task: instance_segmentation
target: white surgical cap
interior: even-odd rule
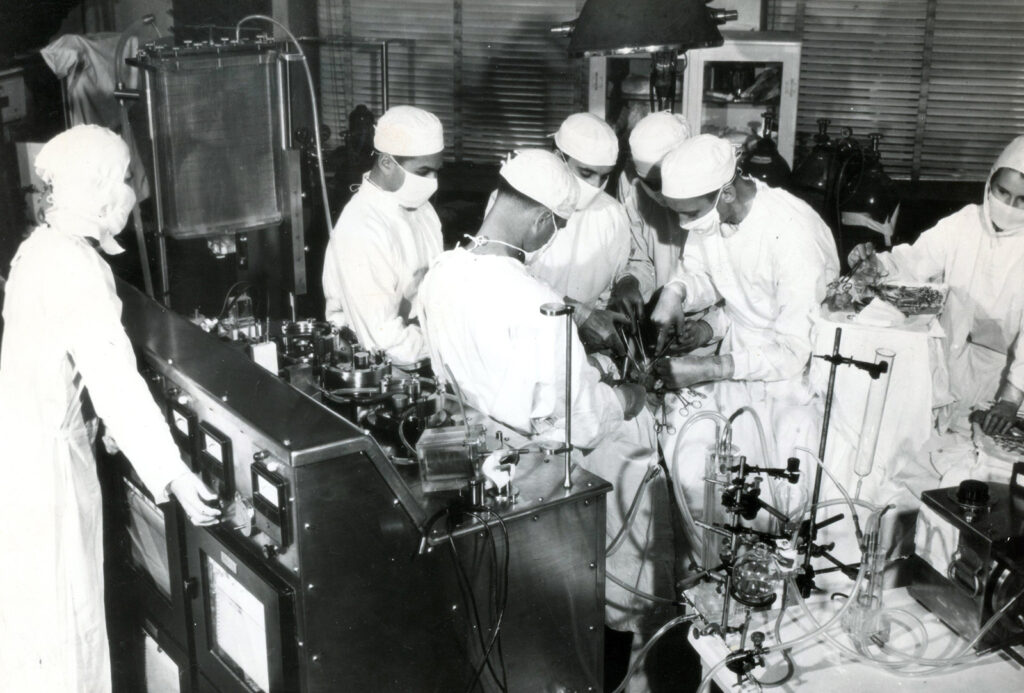
[[[575,210],[579,194],[579,189],[575,178],[564,161],[550,151],[535,149],[519,151],[501,166],[500,175],[516,190],[546,207],[560,217],[568,219]]]
[[[1005,147],[993,165],[990,176],[995,174],[1001,168],[1007,168],[1024,174],[1024,136],[1018,136]]]
[[[554,136],[555,143],[562,152],[583,164],[591,166],[614,166],[618,158],[618,140],[612,128],[602,119],[590,113],[576,113],[565,119]]]
[[[691,129],[687,120],[681,115],[663,111],[649,114],[639,121],[630,134],[629,141],[633,162],[640,177],[646,177],[651,170],[660,163],[667,153],[691,136]]]
[[[687,140],[668,153],[663,160],[661,173],[662,181],[661,192],[666,198],[677,199],[690,199],[718,190],[734,178],[737,166],[736,154],[733,145],[726,140],[709,134],[702,134]]]
[[[113,238],[113,233],[103,233],[87,228],[87,224],[97,225],[107,216],[112,206],[127,204],[123,198],[124,180],[130,160],[129,146],[117,134],[101,126],[84,124],[75,126],[55,136],[41,148],[34,162],[35,171],[50,188],[46,218],[51,224],[62,218],[73,220],[69,225],[79,233],[97,237],[105,253],[114,254],[123,251]]]
[[[443,127],[439,119],[430,112],[411,106],[402,105],[390,108],[381,116],[376,125],[373,145],[378,151],[396,156],[412,157],[436,154],[444,149]]]

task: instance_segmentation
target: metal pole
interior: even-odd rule
[[[838,362],[842,332],[842,328],[836,327],[834,345],[826,395],[824,413],[818,454],[818,458],[824,463],[824,459],[831,413]],[[804,567],[809,569],[811,558],[811,545],[816,533],[816,513],[818,508],[823,471],[821,465],[816,465],[816,471],[811,500],[807,549],[804,560]]]
[[[547,316],[565,316],[566,320],[565,363],[565,442],[562,451],[564,458],[564,466],[563,487],[570,490],[572,486],[571,471],[571,453],[572,449],[571,436],[572,401],[571,375],[572,361],[572,318],[574,311],[574,306],[558,303],[545,303],[540,308],[540,312]]]
[[[286,150],[291,148],[291,109],[290,96],[291,92],[290,65],[291,59],[290,55],[283,52],[279,55],[276,67],[278,84],[277,105],[280,128],[280,148]]]
[[[169,273],[166,240],[164,233],[164,221],[162,201],[162,183],[160,173],[160,161],[157,142],[156,121],[153,104],[152,81],[150,71],[144,71],[147,118],[150,135],[153,166],[154,197],[156,216],[156,229],[158,258],[161,280],[161,301],[165,306],[170,307],[170,298]]]
[[[565,427],[564,470],[563,487],[569,490],[572,486],[571,473],[571,451],[572,447],[571,440],[572,378],[571,370],[572,362],[571,352],[572,348],[572,315],[574,310],[572,306],[566,306],[566,335],[565,346],[566,352],[565,361]]]
[[[380,59],[381,81],[382,113],[388,111],[390,98],[389,93],[389,42],[385,40],[381,42]]]

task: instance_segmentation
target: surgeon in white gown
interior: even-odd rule
[[[967,417],[974,408],[984,410],[983,425],[985,432],[1005,433],[1013,423],[1024,397],[1024,361],[1019,352],[1024,346],[1020,339],[1024,309],[1024,135],[1013,140],[1002,152],[991,169],[982,204],[969,204],[921,234],[913,244],[898,245],[886,253],[875,253],[870,243],[855,247],[848,258],[852,266],[865,258],[890,281],[935,281],[947,284],[952,292],[946,309],[950,383],[955,402],[942,413],[939,427],[970,431]]]
[[[343,210],[331,234],[325,257],[323,276],[327,320],[333,324],[352,328],[364,349],[384,351],[397,366],[414,366],[428,355],[413,307],[420,282],[431,262],[442,250],[441,221],[428,199],[437,191],[437,174],[443,163],[444,136],[440,119],[425,110],[405,105],[391,107],[378,121],[374,135],[375,161],[372,169],[364,175],[362,184]]]
[[[822,406],[808,380],[812,322],[829,283],[837,277],[839,264],[834,240],[828,227],[809,206],[786,192],[737,175],[735,151],[729,141],[710,135],[697,135],[675,148],[662,163],[662,194],[690,233],[682,259],[658,302],[651,319],[659,326],[662,340],[683,331],[700,332],[699,342],[708,342],[714,335],[722,339],[718,354],[678,356],[661,360],[655,367],[669,389],[711,383],[710,406],[727,417],[746,405],[756,412],[764,428],[767,450],[763,450],[750,416],[737,418],[733,441],[752,462],[781,468],[790,456],[802,457],[803,480],[813,477],[814,464],[794,451],[796,446],[817,447]],[[680,478],[689,507],[702,507],[704,451],[713,438],[713,427],[703,424],[666,448],[671,470]],[[800,489],[781,483],[772,485],[784,510],[796,512],[804,499]],[[683,311],[709,306],[722,301],[720,314],[711,313],[706,321],[686,322]]]
[[[547,284],[575,307],[574,318],[584,345],[593,350],[608,347],[621,352],[624,346],[617,334],[617,326],[629,323],[627,316],[605,309],[613,282],[626,269],[630,251],[630,226],[624,207],[603,190],[618,158],[618,141],[612,128],[601,119],[591,113],[578,113],[568,116],[554,136],[555,144],[577,181],[580,193],[576,208],[565,226],[545,249],[531,258],[528,268],[533,275]]]
[[[686,242],[687,231],[679,226],[679,216],[666,206],[661,190],[661,163],[666,154],[691,136],[690,124],[682,115],[666,112],[656,112],[641,118],[629,135],[630,159],[618,182],[618,198],[626,210],[630,225],[631,241],[629,261],[625,269],[616,279],[609,308],[623,311],[630,315],[643,315],[645,305],[671,277]]]
[[[104,616],[102,506],[90,427],[83,416],[82,397],[86,393],[108,430],[159,504],[174,494],[192,521],[198,524],[214,523],[219,512],[202,501],[216,498],[185,466],[164,420],[136,366],[134,352],[121,324],[121,309],[110,268],[97,251],[122,252],[113,237],[122,229],[134,202],[133,190],[124,183],[129,163],[128,147],[117,135],[97,125],[80,125],[60,134],[43,147],[34,163],[38,174],[52,187],[45,221],[22,243],[13,261],[3,308],[5,326],[0,354],[0,469],[9,486],[0,507],[0,534],[5,553],[0,575],[0,692],[106,693],[111,688],[110,663]]]
[[[435,372],[450,371],[471,406],[490,418],[492,427],[511,432],[512,440],[564,440],[565,319],[545,316],[539,311],[542,304],[561,301],[562,296],[529,274],[522,260],[543,248],[554,235],[556,227],[573,213],[578,194],[575,180],[563,162],[550,152],[528,149],[503,165],[498,194],[471,248],[459,248],[442,254],[424,278],[419,294],[421,318]],[[642,386],[626,384],[613,387],[600,381],[602,374],[589,363],[574,328],[572,332],[572,439],[576,463],[615,484],[608,501],[607,534],[609,542],[622,526],[624,515],[648,471],[657,464],[653,426]],[[607,559],[607,572],[634,588],[667,596],[673,593],[671,528],[664,479],[659,475],[648,485],[632,528],[620,550]],[[606,623],[613,629],[649,633],[666,615],[610,580],[606,584]],[[642,677],[633,683],[642,687]]]

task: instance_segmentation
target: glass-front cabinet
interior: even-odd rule
[[[692,125],[701,132],[719,135],[741,145],[751,136],[760,135],[765,113],[771,113],[778,129],[773,134],[781,154],[792,167],[795,142],[801,44],[793,35],[773,32],[722,32],[726,40],[721,47],[691,50],[679,58],[675,79],[675,97],[671,110],[684,114]],[[647,53],[625,56],[591,58],[589,69],[589,110],[612,124],[623,138],[637,120],[652,109],[648,89],[651,70],[651,57]]]

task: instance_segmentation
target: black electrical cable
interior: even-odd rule
[[[447,538],[449,546],[449,555],[452,559],[456,574],[456,580],[464,605],[468,605],[467,618],[472,617],[470,627],[475,629],[478,635],[481,651],[485,650],[485,645],[482,634],[482,623],[479,616],[479,610],[472,587],[461,563],[460,557],[452,535],[453,530],[450,509],[446,509],[448,525],[447,530]],[[470,691],[476,686],[479,679],[479,672],[471,684]],[[492,675],[497,679],[495,673],[491,670]]]
[[[500,635],[500,622],[504,615],[507,611],[509,590],[510,558],[510,537],[508,528],[502,517],[491,508],[485,508],[483,509],[497,521],[502,531],[504,538],[504,553],[503,590],[502,605],[498,620],[498,640],[497,638],[499,659],[504,673],[507,680],[507,670]]]
[[[471,583],[462,565],[453,536],[453,517],[449,509],[447,514],[449,553],[455,566],[457,581],[464,598],[470,605],[472,614],[483,655],[483,659],[475,670],[474,676],[466,690],[469,693],[480,684],[480,680],[484,667],[488,669],[498,686],[502,687],[502,683],[491,663],[489,657],[493,639],[490,645],[485,644],[483,637],[483,630],[478,607]]]
[[[496,543],[490,528],[481,516],[473,512],[467,511],[466,515],[480,522],[484,528],[490,550],[491,565],[490,598],[488,618],[492,619],[492,623],[497,623],[499,612],[499,606],[501,586],[498,579],[498,563]],[[486,660],[490,673],[494,675],[494,669],[490,661],[493,644],[489,646],[484,642],[481,631],[479,631],[481,648]],[[507,674],[503,670],[501,679],[497,684],[507,690]]]
[[[495,517],[502,523],[502,529],[505,536],[505,567],[503,580],[499,580],[498,573],[498,563],[496,543],[487,521],[480,515],[472,511],[465,513],[475,519],[483,525],[490,545],[492,570],[491,589],[494,623],[491,643],[487,647],[485,654],[490,666],[491,652],[496,648],[502,672],[502,680],[506,691],[508,686],[507,677],[507,668],[504,658],[500,630],[507,602],[508,586],[508,539],[507,530],[500,517],[485,507],[474,507],[472,510],[486,512]]]
[[[491,653],[497,644],[504,677],[507,685],[507,672],[500,640],[501,627],[507,607],[508,593],[510,548],[507,526],[497,513],[487,507],[473,507],[472,510],[487,513],[495,518],[501,527],[505,538],[505,542],[503,580],[498,584],[497,577],[497,568],[495,564],[495,574],[491,585],[501,584],[501,606],[496,608],[497,613],[490,640],[484,652],[485,662],[490,666]],[[466,513],[478,520],[484,527],[490,540],[494,558],[496,562],[496,548],[489,526],[485,520],[473,511]],[[476,675],[479,677],[480,669]]]
[[[216,317],[218,319],[223,318],[227,312],[237,299],[239,297],[232,298],[235,291],[241,287],[243,291],[252,287],[251,282],[244,280],[236,282],[230,286],[225,296],[221,309]]]
[[[463,568],[453,537],[453,523],[452,508],[446,507],[435,512],[423,526],[420,553],[426,544],[432,528],[442,517],[446,517],[448,522],[448,540],[450,552],[456,571],[456,576],[463,601],[469,605],[475,624],[484,658],[467,691],[471,691],[478,683],[485,664],[500,689],[507,692],[507,669],[500,640],[500,630],[504,615],[507,609],[508,596],[510,547],[508,529],[503,519],[490,508],[473,506],[472,510],[487,513],[495,518],[502,530],[505,540],[503,577],[499,584],[497,580],[497,551],[490,525],[474,512],[466,512],[482,524],[490,543],[494,576],[492,583],[492,592],[495,596],[494,601],[498,602],[497,591],[501,593],[501,607],[496,609],[497,613],[490,643],[486,645],[483,639],[483,631],[478,608],[468,576]],[[503,677],[499,679],[490,661],[490,654],[496,643]]]

